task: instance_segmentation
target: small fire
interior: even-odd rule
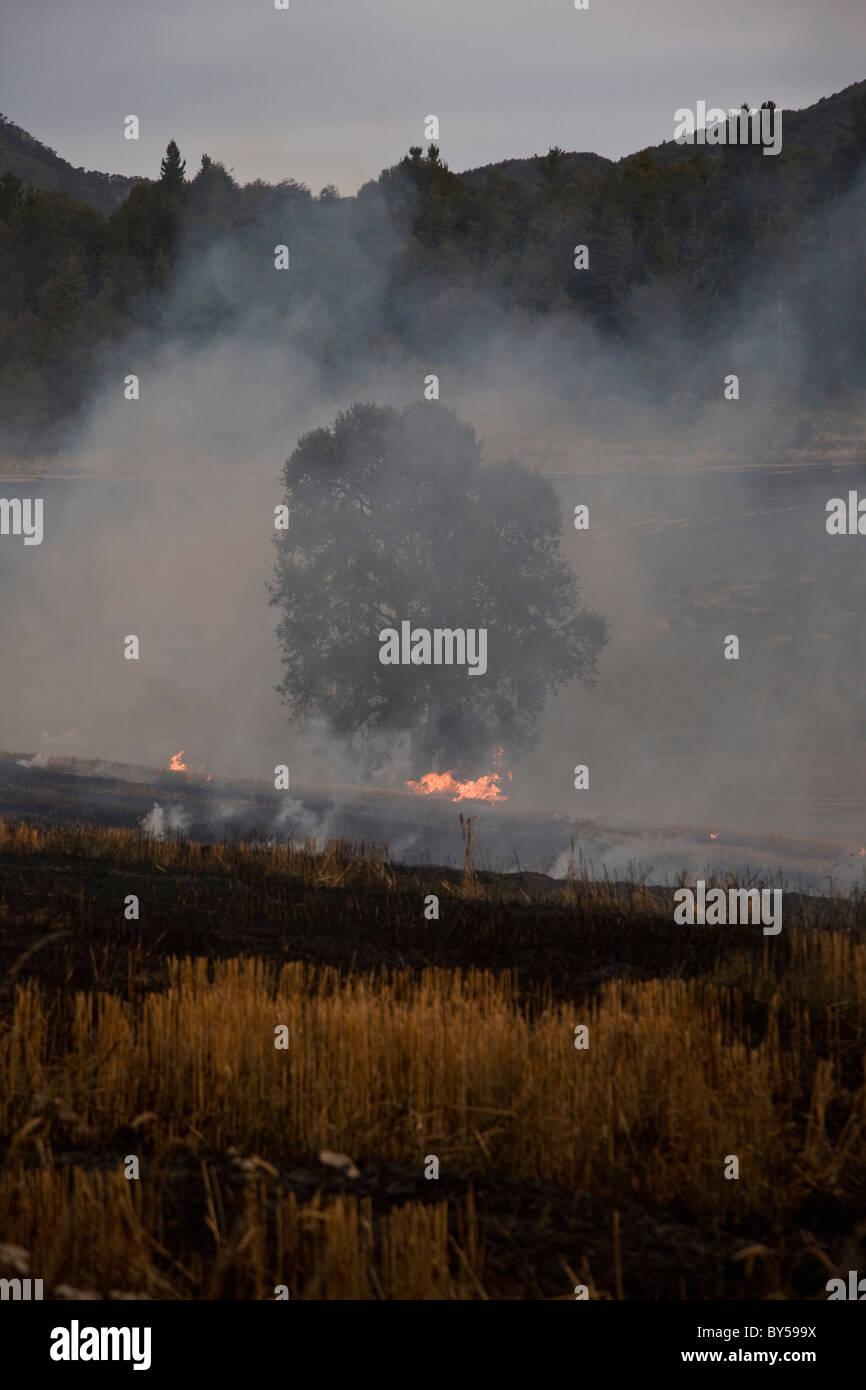
[[[710,832],[709,837],[712,841],[718,838],[718,832]]]
[[[866,857],[866,848],[861,848],[859,852],[859,857]]]
[[[206,769],[200,765],[196,765],[191,768],[186,764],[182,760],[185,749],[181,749],[178,753],[173,756],[169,765],[169,770],[175,772],[190,772],[193,777],[201,777],[206,782],[212,781],[212,774],[206,773]]]
[[[408,781],[406,785],[415,792],[422,795],[429,795],[437,793],[456,793],[450,798],[455,802],[466,799],[494,802],[507,800],[499,785],[500,773],[486,774],[477,779],[461,782],[456,780],[450,771],[442,774],[430,773],[426,774],[418,781]]]

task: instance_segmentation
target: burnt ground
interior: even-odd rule
[[[16,980],[35,976],[46,988],[112,990],[129,999],[165,986],[167,957],[256,955],[278,962],[301,960],[350,972],[390,967],[515,969],[527,1008],[548,998],[583,1000],[613,975],[635,978],[703,974],[730,954],[730,939],[715,931],[684,933],[654,909],[661,890],[643,899],[633,885],[621,884],[600,901],[589,885],[577,886],[577,904],[563,903],[559,885],[539,874],[479,875],[485,898],[448,897],[460,888],[461,875],[451,868],[394,868],[391,886],[315,886],[248,866],[186,867],[181,849],[178,863],[167,868],[145,859],[124,865],[82,854],[19,853],[0,850],[0,1009],[8,1008]],[[764,1297],[781,1287],[788,1296],[824,1298],[827,1271],[815,1244],[833,1261],[856,1260],[851,1237],[862,1217],[847,1199],[815,1193],[783,1228],[762,1217],[738,1224],[696,1223],[688,1212],[625,1203],[619,1211],[618,1251],[611,1203],[590,1193],[566,1191],[543,1183],[457,1171],[432,1184],[413,1168],[353,1154],[361,1171],[356,1180],[318,1164],[281,1166],[268,1179],[270,1194],[294,1192],[300,1201],[339,1190],[370,1198],[377,1212],[408,1200],[461,1202],[472,1188],[485,1252],[485,1290],[491,1298],[572,1298],[573,1274],[605,1295],[650,1299]],[[200,1172],[203,1158],[217,1170],[228,1207],[241,1202],[245,1177],[237,1155],[170,1152],[153,1159],[165,1197],[167,1243],[205,1240],[205,1208]],[[866,940],[866,907],[788,895],[785,930],[772,946],[783,971],[794,934],[844,920],[857,938]],[[147,1136],[119,1130],[105,1153],[81,1152],[60,1115],[51,1126],[53,1163],[107,1168],[132,1140],[148,1162]],[[767,942],[754,929],[738,928],[737,949],[763,954]],[[128,892],[140,897],[141,920],[127,923],[121,907]],[[441,921],[424,919],[424,895],[441,892]],[[738,1252],[757,1245],[767,1249],[761,1260],[737,1259]],[[233,1297],[230,1282],[210,1296]],[[756,1012],[756,1038],[764,1022]]]
[[[855,886],[866,891],[866,873],[858,842],[806,839],[725,827],[608,825],[572,814],[519,810],[510,799],[492,805],[475,801],[453,802],[448,795],[424,797],[400,789],[296,786],[284,793],[258,781],[206,782],[202,776],[121,764],[61,758],[39,766],[26,755],[0,751],[0,815],[37,823],[73,825],[84,822],[125,829],[140,829],[157,809],[166,834],[178,831],[191,840],[216,844],[246,840],[270,842],[341,839],[380,845],[394,864],[463,866],[463,849],[459,814],[474,818],[475,867],[500,873],[527,872],[563,874],[571,849],[593,875],[670,884],[685,870],[692,879],[719,870],[734,870],[742,878],[782,879],[792,890],[825,892],[831,882],[843,893]]]
[[[390,968],[476,968],[514,971],[527,1005],[544,998],[580,1001],[612,977],[639,979],[706,974],[737,949],[763,959],[767,939],[753,926],[683,931],[670,918],[671,891],[614,886],[607,897],[595,899],[591,886],[577,887],[575,905],[560,900],[561,886],[541,874],[477,875],[484,898],[459,897],[463,875],[448,867],[393,868],[394,887],[310,885],[285,876],[215,865],[212,870],[142,863],[121,866],[81,855],[0,852],[0,990],[8,996],[13,981],[26,973],[50,988],[111,990],[129,998],[167,983],[167,957],[199,955],[216,959],[245,954],[285,962],[293,959],[352,972]],[[796,930],[818,930],[841,917],[866,937],[866,904],[785,894],[785,929],[773,942],[774,957],[783,970]],[[123,898],[132,892],[139,898],[140,920],[124,920]],[[440,920],[428,921],[424,915],[425,896],[440,895]]]
[[[276,1165],[267,1177],[269,1206],[279,1196],[294,1194],[299,1203],[340,1194],[370,1199],[376,1216],[409,1201],[462,1203],[472,1193],[484,1259],[484,1290],[492,1299],[573,1299],[574,1283],[585,1281],[595,1296],[639,1300],[761,1299],[784,1289],[784,1297],[825,1300],[828,1268],[810,1236],[816,1231],[821,1248],[842,1266],[862,1267],[866,1238],[852,1241],[849,1235],[857,1215],[842,1205],[805,1203],[795,1223],[783,1229],[757,1221],[735,1225],[696,1224],[690,1213],[626,1202],[615,1210],[609,1201],[587,1192],[570,1192],[546,1183],[453,1170],[433,1184],[417,1168],[379,1160],[359,1161],[360,1176],[354,1179],[323,1165]],[[217,1175],[228,1230],[242,1211],[246,1178],[239,1156],[182,1154],[163,1157],[147,1176],[165,1195],[162,1242],[169,1248],[211,1248],[201,1176],[202,1161]],[[68,1164],[88,1169],[117,1167],[117,1153],[134,1140],[140,1153],[142,1133],[117,1131],[111,1156],[71,1150],[52,1152],[55,1169]],[[230,1299],[235,1296],[230,1273],[206,1296]],[[743,1253],[756,1245],[765,1247],[767,1257],[747,1263]]]
[[[16,755],[0,755],[0,814],[36,825],[94,824],[136,830],[155,803],[176,816],[189,838],[209,843],[204,861],[181,848],[168,868],[142,852],[123,862],[85,852],[18,852],[0,846],[0,1013],[8,1009],[16,982],[31,976],[49,990],[109,990],[131,1000],[166,985],[168,957],[257,955],[279,964],[295,959],[352,973],[398,967],[509,970],[529,1010],[549,1000],[584,1001],[609,978],[699,977],[730,960],[731,949],[764,959],[768,941],[754,928],[682,931],[671,921],[670,890],[609,881],[600,895],[589,881],[576,882],[571,903],[562,898],[562,883],[541,872],[575,835],[602,851],[613,842],[600,828],[554,816],[526,822],[503,807],[455,806],[393,793],[341,794],[307,789],[289,802],[250,783],[215,786],[190,777],[97,766],[23,767]],[[493,1298],[570,1298],[575,1276],[603,1294],[636,1299],[735,1299],[773,1295],[824,1298],[828,1271],[816,1248],[841,1269],[863,1266],[863,1215],[845,1197],[815,1192],[783,1228],[767,1217],[725,1226],[681,1211],[625,1202],[616,1214],[607,1198],[511,1177],[454,1170],[432,1184],[414,1167],[353,1155],[361,1174],[354,1179],[318,1164],[281,1165],[266,1177],[271,1197],[293,1191],[300,1201],[340,1191],[371,1199],[376,1213],[410,1200],[462,1202],[472,1189],[485,1256],[485,1291]],[[167,1244],[209,1248],[201,1167],[203,1158],[219,1175],[229,1218],[248,1181],[236,1155],[148,1151],[147,1134],[116,1133],[105,1153],[82,1152],[73,1129],[55,1114],[50,1127],[53,1163],[109,1169],[133,1138],[165,1196]],[[310,835],[376,842],[397,839],[426,846],[414,865],[393,859],[386,883],[313,884],[257,867],[254,855],[229,864],[225,847],[240,836],[271,842]],[[844,924],[858,940],[866,940],[866,903],[785,893],[785,930],[772,943],[773,959],[784,975],[796,933]],[[463,896],[458,811],[482,814],[478,865],[485,864],[484,843],[510,872],[477,874],[482,897]],[[140,899],[140,921],[125,921],[122,902],[130,892]],[[440,920],[424,919],[424,898],[440,895]],[[755,1000],[752,1024],[756,1042],[765,1030],[765,1013]],[[863,1083],[859,1056],[851,1052],[851,1088]],[[765,1247],[761,1257],[737,1258],[748,1247]],[[209,1296],[233,1297],[230,1281]]]

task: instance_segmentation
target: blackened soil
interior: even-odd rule
[[[144,857],[127,866],[84,856],[0,853],[0,1012],[9,1009],[16,981],[35,976],[48,990],[111,990],[130,1000],[166,985],[168,957],[256,955],[281,963],[298,959],[352,973],[389,967],[481,968],[516,971],[521,994],[530,1009],[547,999],[585,1000],[607,979],[699,975],[730,959],[732,938],[721,931],[682,929],[626,887],[606,903],[586,891],[570,904],[557,899],[561,889],[540,875],[479,876],[484,898],[452,897],[462,878],[452,869],[397,870],[393,887],[317,887],[264,871],[185,865],[164,869]],[[406,1201],[448,1201],[459,1212],[471,1188],[484,1256],[484,1290],[490,1298],[572,1299],[574,1282],[585,1282],[597,1297],[652,1299],[824,1298],[829,1263],[845,1269],[863,1267],[862,1214],[828,1192],[814,1193],[782,1229],[760,1216],[741,1226],[720,1227],[710,1215],[699,1222],[685,1211],[624,1203],[616,1215],[608,1199],[505,1176],[445,1171],[436,1182],[425,1179],[421,1170],[353,1154],[361,1173],[355,1180],[313,1161],[269,1171],[250,1156],[174,1153],[151,1159],[134,1134],[118,1132],[105,1152],[82,1152],[52,1133],[53,1163],[113,1168],[132,1145],[152,1164],[166,1218],[162,1244],[175,1252],[211,1250],[201,1166],[203,1156],[218,1174],[231,1225],[238,1218],[245,1182],[263,1181],[270,1198],[293,1191],[301,1201],[341,1191],[370,1199],[377,1214]],[[795,934],[843,921],[854,937],[866,940],[863,907],[786,897],[785,931],[770,944],[777,969],[786,973]],[[230,1267],[219,1284],[203,1289],[177,1284],[177,1297],[234,1297]],[[752,928],[738,928],[735,947],[764,959],[768,940]],[[429,892],[440,895],[440,920],[426,920],[423,901]],[[140,920],[124,919],[124,898],[133,893],[140,899]],[[766,1023],[756,1005],[755,1037]]]
[[[481,887],[507,885],[508,897],[494,893],[479,900],[448,895],[460,886],[460,875],[451,869],[397,870],[397,888],[309,886],[281,875],[231,873],[138,864],[125,868],[77,855],[61,861],[48,855],[0,856],[0,1007],[8,1005],[11,986],[26,974],[49,986],[117,991],[125,996],[166,985],[166,957],[256,955],[282,963],[297,959],[351,973],[395,967],[514,970],[527,1003],[546,998],[580,1001],[612,977],[635,979],[700,975],[729,958],[733,949],[763,958],[768,940],[755,927],[684,929],[656,910],[642,909],[624,888],[620,901],[545,901],[543,890],[554,886],[541,875],[479,875]],[[834,903],[786,896],[786,931],[772,940],[773,960],[784,973],[797,930],[817,930],[833,921]],[[845,903],[845,923],[857,939],[866,939],[866,903],[857,908]],[[139,898],[139,921],[126,921],[123,900],[132,893]],[[439,921],[425,919],[426,895],[440,896]]]
[[[483,1290],[490,1299],[573,1300],[575,1283],[585,1283],[594,1298],[643,1300],[796,1298],[825,1300],[828,1269],[807,1229],[794,1220],[785,1232],[759,1220],[737,1228],[704,1223],[698,1228],[687,1214],[624,1203],[616,1213],[608,1201],[585,1192],[569,1192],[545,1183],[455,1171],[427,1181],[420,1168],[379,1161],[359,1162],[360,1176],[354,1179],[319,1163],[262,1167],[255,1156],[207,1156],[207,1166],[218,1181],[226,1230],[242,1233],[245,1183],[265,1183],[268,1206],[291,1193],[301,1205],[321,1194],[324,1200],[341,1193],[371,1200],[374,1219],[407,1202],[448,1202],[456,1214],[472,1196],[483,1259]],[[147,1172],[145,1158],[141,1173],[159,1193],[164,1217],[160,1242],[174,1253],[211,1248],[201,1156],[170,1155]],[[821,1249],[838,1267],[866,1259],[866,1232],[851,1242],[854,1213],[844,1213],[845,1232],[821,1240]],[[230,1299],[237,1295],[231,1270],[206,1290],[178,1281],[176,1267],[166,1263],[164,1272],[180,1297]],[[72,1151],[54,1154],[55,1167],[71,1164],[90,1169],[117,1165],[117,1158]],[[122,1153],[124,1136],[116,1136]],[[748,1257],[756,1246],[762,1253]]]

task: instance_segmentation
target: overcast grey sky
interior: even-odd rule
[[[673,110],[702,100],[724,107],[771,98],[784,108],[797,109],[866,77],[866,0],[589,0],[589,11],[575,11],[574,0],[292,0],[289,12],[277,12],[272,0],[2,0],[0,19],[0,110],[76,166],[155,177],[165,144],[176,137],[193,173],[204,151],[224,162],[238,180],[298,178],[317,192],[329,180],[349,194],[424,138],[424,116],[440,117],[442,154],[455,170],[547,150],[552,144],[616,157],[673,136]],[[141,141],[123,139],[123,117],[140,117]]]

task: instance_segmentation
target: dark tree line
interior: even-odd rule
[[[406,352],[458,354],[466,329],[506,329],[515,322],[585,323],[626,341],[640,334],[640,313],[648,300],[679,316],[699,343],[725,301],[736,296],[747,274],[800,304],[820,365],[814,386],[829,399],[840,387],[865,385],[866,353],[866,310],[862,295],[861,215],[841,212],[846,194],[862,198],[866,126],[866,97],[850,101],[845,121],[827,118],[830,137],[811,146],[786,137],[780,156],[767,158],[758,148],[656,147],[616,163],[554,149],[535,159],[462,175],[452,173],[436,146],[417,147],[348,200],[329,185],[316,197],[294,180],[239,186],[223,166],[206,155],[191,179],[176,141],[169,143],[158,180],[138,182],[111,216],[57,191],[35,191],[12,173],[0,177],[0,409],[3,449],[52,446],[72,413],[89,397],[110,347],[138,330],[204,343],[254,310],[275,325],[303,307],[310,352],[338,370],[342,351],[374,350],[383,342]],[[291,245],[292,275],[275,291],[273,246]],[[574,271],[574,244],[591,247],[591,273]],[[188,273],[183,298],[172,295],[181,262]]]

